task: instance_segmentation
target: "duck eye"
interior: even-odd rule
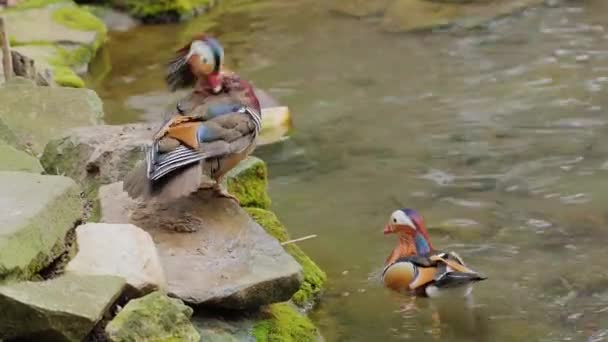
[[[393,218],[393,223],[397,223],[397,219],[395,218]]]
[[[207,63],[207,58],[203,58],[202,62],[205,64]]]

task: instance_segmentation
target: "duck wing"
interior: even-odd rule
[[[123,187],[132,198],[143,196],[147,198],[160,195],[169,199],[187,195],[197,190],[201,183],[202,167],[201,163],[210,159],[220,159],[225,156],[243,151],[253,144],[260,131],[261,123],[260,113],[248,107],[241,107],[238,112],[229,113],[206,121],[187,116],[174,116],[165,123],[157,133],[152,143],[145,147],[145,160],[134,168],[124,180]]]

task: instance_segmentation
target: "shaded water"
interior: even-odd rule
[[[535,9],[475,32],[391,35],[379,32],[373,20],[354,20],[330,14],[321,0],[266,0],[239,12],[223,6],[212,16],[177,25],[141,27],[125,33],[115,33],[105,53],[113,68],[104,78],[89,80],[105,101],[108,123],[121,123],[154,118],[166,108],[168,99],[162,83],[162,64],[177,45],[198,29],[218,34],[225,46],[229,65],[291,107],[296,130],[289,141],[261,148],[255,153],[269,162],[273,208],[295,237],[315,233],[320,237],[299,244],[328,272],[330,281],[327,293],[312,315],[328,341],[414,340],[469,341],[608,341],[608,263],[604,246],[608,238],[608,114],[608,4],[603,0],[572,1],[558,7]],[[468,309],[461,303],[430,302],[422,298],[413,302],[380,287],[376,278],[395,241],[382,235],[382,226],[398,204],[418,209],[425,216],[435,247],[457,250],[469,264],[490,277],[475,288],[473,309]]]

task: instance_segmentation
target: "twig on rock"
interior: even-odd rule
[[[8,34],[5,23],[4,18],[0,17],[0,41],[1,45],[4,76],[5,80],[11,79],[13,75],[12,56],[10,52],[10,47]]]
[[[317,235],[315,234],[311,234],[313,235],[310,235],[296,239],[289,240],[281,243],[281,245],[285,245],[289,244],[306,240],[317,237]]]

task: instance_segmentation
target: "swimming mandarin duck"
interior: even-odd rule
[[[418,296],[437,297],[456,289],[462,290],[465,297],[469,294],[474,283],[487,278],[467,267],[459,256],[453,252],[448,253],[435,250],[432,245],[423,218],[415,211],[407,208],[394,211],[391,216],[390,220],[384,229],[384,234],[398,234],[398,243],[385,262],[385,267],[382,274],[382,280],[385,286],[396,291],[406,291],[411,292]]]
[[[198,35],[188,45],[177,51],[177,55],[169,64],[166,80],[169,87],[172,91],[182,88],[193,86],[194,90],[178,103],[176,110],[166,121],[154,136],[151,144],[146,146],[145,161],[136,166],[126,177],[123,187],[132,198],[142,197],[169,200],[188,195],[202,188],[212,188],[221,196],[233,199],[238,203],[238,199],[227,192],[221,184],[223,176],[254,150],[261,126],[261,112],[259,103],[250,84],[233,73],[222,71],[224,54],[221,45],[213,38],[203,35]]]

